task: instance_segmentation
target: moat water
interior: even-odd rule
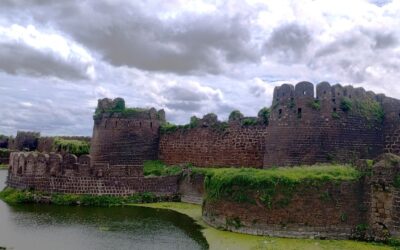
[[[11,206],[0,200],[0,247],[18,250],[35,250],[52,249],[61,250],[66,249],[89,250],[122,249],[144,249],[148,250],[165,249],[208,249],[208,244],[201,232],[201,228],[189,217],[173,211],[160,209],[137,207],[115,207],[107,208],[85,207],[73,207],[49,205],[25,205]],[[0,170],[0,190],[4,189],[7,171]]]

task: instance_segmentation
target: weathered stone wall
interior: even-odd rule
[[[271,202],[271,206],[266,206],[261,200],[257,191],[249,191],[247,195],[255,199],[255,203],[242,203],[227,199],[207,200],[203,203],[203,219],[212,226],[238,232],[261,235],[288,237],[346,238],[381,241],[400,236],[400,157],[392,154],[384,154],[377,158],[373,166],[367,166],[366,161],[359,161],[365,164],[359,164],[359,169],[364,175],[357,181],[334,183],[328,182],[322,185],[313,185],[305,184],[296,187],[295,191],[288,196],[288,190],[277,188],[277,192]],[[278,203],[286,198],[290,197],[287,203]]]
[[[400,100],[395,99],[386,97],[382,97],[382,102],[384,107],[385,113],[384,131],[385,143],[385,152],[400,155]]]
[[[153,108],[149,110],[138,110],[129,115],[119,112],[114,113],[108,112],[100,113],[99,117],[95,117],[95,121],[93,131],[90,154],[94,163],[116,165],[142,165],[144,160],[148,160],[157,159],[158,152],[159,132],[160,123],[163,122],[163,111],[157,111]],[[99,100],[98,110],[103,110],[105,105],[113,105],[120,97],[113,101],[108,99]]]
[[[211,166],[216,167],[224,167],[228,166],[243,167],[243,166],[261,168],[263,165],[264,139],[267,132],[266,127],[261,125],[251,126],[243,126],[230,123],[228,127],[222,130],[210,126],[206,127],[201,126],[189,129],[180,129],[171,133],[161,134],[159,153],[159,158],[167,164],[173,164],[190,163],[196,166],[203,167]]]
[[[359,113],[355,112],[356,107],[352,106],[352,110],[344,111],[341,106],[341,101],[343,97],[351,101],[357,101],[374,102],[378,100],[377,96],[370,92],[366,92],[361,88],[354,89],[350,86],[335,85],[331,87],[328,83],[320,83],[317,87],[317,95],[315,99],[313,85],[307,82],[302,82],[294,86],[286,84],[276,88],[274,92],[274,97],[266,140],[264,160],[264,167],[289,165],[312,164],[319,162],[350,162],[362,158],[372,159],[382,153],[384,148],[383,123],[373,117],[366,117]]]
[[[270,209],[260,201],[256,199],[256,204],[242,203],[235,202],[228,200],[205,201],[203,208],[203,219],[209,224],[215,227],[219,227],[238,232],[262,235],[285,237],[306,237],[329,238],[348,238],[356,225],[363,223],[366,219],[366,212],[360,207],[363,203],[363,182],[344,182],[339,184],[329,183],[319,186],[312,186],[308,185],[298,186],[287,205],[273,205]],[[257,193],[249,193],[249,195],[256,197]],[[278,192],[277,197],[281,197]],[[282,195],[284,198],[284,189]]]
[[[188,171],[183,174],[183,176],[179,182],[179,193],[181,197],[181,201],[184,202],[198,204],[202,204],[203,200],[204,190],[204,179],[205,179],[204,175],[191,173],[192,172]]]
[[[400,157],[390,154],[386,154],[379,157],[372,169],[372,174],[369,182],[368,182],[370,194],[370,208],[368,220],[370,238],[377,240],[386,239],[391,236],[398,237],[400,236]]]
[[[178,176],[159,177],[143,178],[143,165],[114,165],[111,167],[108,165],[97,166],[92,163],[90,155],[83,155],[78,158],[74,155],[68,154],[63,156],[53,153],[48,154],[32,152],[13,152],[10,156],[10,164],[7,186],[20,189],[32,189],[45,192],[56,193],[91,194],[127,195],[139,192],[153,192],[157,194],[176,194],[178,191]]]

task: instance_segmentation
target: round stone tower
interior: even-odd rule
[[[105,98],[98,101],[98,105],[94,117],[94,126],[90,154],[94,165],[99,164],[105,164],[110,166],[115,165],[142,165],[144,160],[156,159],[158,154],[159,132],[159,128],[161,123],[165,122],[165,115],[164,110],[157,111],[155,108],[148,109],[130,108],[125,108],[125,101],[121,98],[117,98],[113,100]]]

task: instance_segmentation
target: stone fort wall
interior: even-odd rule
[[[253,204],[232,201],[226,198],[217,200],[204,200],[203,205],[203,219],[209,224],[215,227],[243,233],[284,237],[296,237],[301,238],[308,237],[340,239],[352,238],[357,239],[381,241],[400,236],[400,188],[396,180],[400,173],[400,157],[394,155],[386,154],[379,157],[372,168],[368,167],[364,161],[359,166],[360,170],[365,173],[370,171],[370,173],[355,181],[348,181],[339,183],[329,182],[316,186],[308,184],[301,184],[296,187],[286,204],[279,204],[279,200],[286,195],[285,190],[277,189],[277,193],[271,201],[272,206],[268,207],[261,203],[257,189],[247,194],[253,198],[257,201]]]
[[[372,159],[384,152],[399,154],[400,122],[400,101],[383,95],[377,95],[372,92],[350,86],[333,85],[323,82],[317,85],[315,94],[314,85],[308,82],[300,82],[295,86],[287,84],[275,88],[268,126],[242,126],[229,123],[228,128],[222,132],[214,130],[213,126],[201,125],[191,129],[179,129],[170,133],[161,134],[159,150],[159,158],[170,164],[191,163],[197,166],[231,166],[238,167],[242,166],[264,168],[276,166],[311,164],[322,162],[353,162],[361,158]],[[342,106],[343,99],[353,104],[351,110],[344,110]],[[379,108],[384,110],[384,116],[380,116]]]
[[[159,128],[161,123],[165,121],[163,110],[157,111],[153,108],[149,110],[133,110],[128,114],[121,112],[112,112],[120,102],[123,107],[122,110],[126,109],[123,99],[118,98],[114,100],[107,99],[99,100],[98,109],[100,113],[95,118],[90,154],[94,162],[99,164],[126,165],[142,165],[144,160],[152,160],[157,159],[158,154],[159,134]]]
[[[384,148],[384,129],[382,117],[378,117],[377,114],[358,111],[358,109],[369,109],[371,105],[380,105],[378,96],[371,92],[366,92],[361,88],[345,87],[338,85],[331,86],[326,82],[318,84],[316,88],[316,97],[313,84],[306,82],[300,82],[295,86],[287,84],[275,88],[271,110],[270,123],[268,130],[264,159],[264,167],[288,165],[313,164],[317,162],[351,162],[361,158],[372,159],[382,153]],[[342,107],[343,99],[351,103],[351,110],[346,110]]]
[[[38,191],[53,193],[71,193],[75,194],[116,195],[124,196],[139,192],[151,192],[161,195],[172,195],[178,193],[178,176],[156,177],[151,177],[147,178],[143,177],[143,165],[118,165],[108,166],[94,164],[89,155],[82,155],[79,158],[71,154],[63,155],[52,153],[48,154],[44,153],[26,152],[12,152],[10,158],[7,186],[20,189],[32,189]]]
[[[236,124],[230,124],[227,128],[222,131],[208,126],[201,126],[190,129],[181,129],[175,132],[161,135],[159,151],[159,158],[169,165],[186,163],[190,163],[200,167],[205,167],[210,166],[217,167],[236,166],[234,167],[249,166],[259,168],[263,166],[264,143],[266,132],[265,126],[258,126],[244,127]]]

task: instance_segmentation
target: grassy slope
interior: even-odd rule
[[[218,230],[209,226],[202,221],[201,216],[201,206],[199,205],[175,202],[163,202],[159,203],[139,204],[138,206],[157,208],[170,209],[187,215],[194,219],[199,224],[205,228],[202,231],[208,242],[211,250],[217,250],[221,249],[232,250],[259,249],[288,250],[302,249],[313,250],[336,250],[340,249],[347,250],[381,250],[392,249],[391,247],[383,245],[377,244],[344,240],[323,240],[301,239],[293,239],[269,237],[258,236],[242,234]]]
[[[144,175],[147,176],[165,176],[174,175],[178,174],[182,172],[182,168],[177,166],[167,166],[163,163],[160,161],[156,160],[154,161],[145,161],[143,171],[144,169]]]

